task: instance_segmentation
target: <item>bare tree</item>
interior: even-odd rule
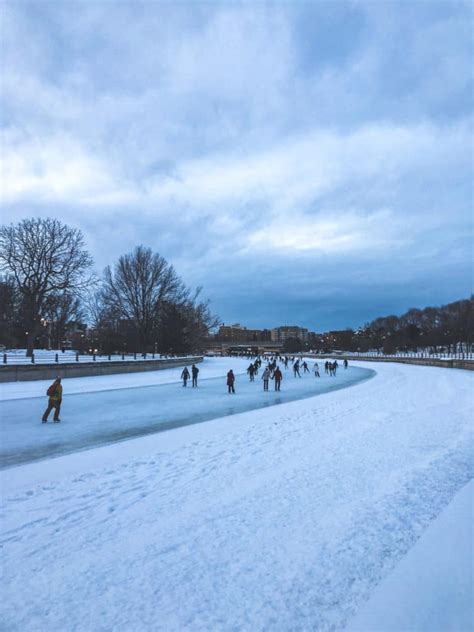
[[[158,345],[160,350],[169,353],[182,353],[195,352],[203,349],[207,341],[210,332],[218,327],[221,323],[220,319],[211,313],[208,301],[199,300],[201,288],[197,288],[193,294],[190,290],[186,290],[184,295],[179,302],[174,301],[165,303],[160,313],[160,319],[158,335]]]
[[[58,348],[66,336],[68,325],[83,319],[84,313],[82,308],[80,299],[76,296],[68,292],[63,292],[51,294],[47,297],[42,314],[44,321],[43,322],[48,340],[48,346],[53,345],[53,347]]]
[[[92,259],[84,247],[83,235],[80,231],[63,224],[55,219],[32,218],[23,220],[17,225],[4,226],[0,227],[0,267],[12,274],[22,298],[27,339],[27,355],[32,356],[36,335],[40,331],[42,314],[47,298],[53,294],[63,291],[75,292],[90,284],[91,278],[85,278],[85,274],[92,264]]]
[[[203,288],[199,287],[195,290],[194,295],[189,295],[184,307],[184,312],[186,313],[188,324],[188,335],[189,347],[186,351],[193,351],[202,350],[207,341],[208,337],[211,332],[216,330],[221,323],[220,318],[211,312],[209,301],[199,299],[202,289]]]
[[[16,329],[18,325],[19,317],[19,308],[18,294],[13,276],[2,275],[0,278],[0,343],[4,344],[7,346],[13,346],[16,341]]]
[[[122,351],[131,350],[136,348],[136,334],[134,326],[128,320],[124,321],[123,317],[116,309],[106,297],[106,293],[103,287],[98,287],[85,294],[84,300],[84,304],[88,320],[90,326],[89,333],[89,340],[90,346],[97,346],[101,353],[112,353],[118,351]],[[129,333],[134,334],[130,337]]]
[[[121,256],[112,269],[108,266],[105,270],[103,288],[105,300],[111,308],[119,314],[121,318],[133,323],[137,331],[139,343],[144,351],[153,343],[158,327],[160,310],[166,302],[179,302],[181,297],[185,294],[185,289],[174,269],[162,256],[143,246],[139,246],[131,253]]]

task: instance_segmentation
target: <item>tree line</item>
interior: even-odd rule
[[[209,303],[201,298],[201,287],[194,291],[187,287],[170,263],[159,254],[139,244],[131,253],[124,254],[99,277],[92,272],[93,260],[87,250],[81,231],[70,227],[55,219],[31,218],[0,228],[0,343],[8,347],[26,347],[29,357],[37,347],[60,348],[66,340],[81,352],[92,350],[102,353],[126,352],[180,354],[202,350],[209,334],[219,323],[218,318],[210,312]]]
[[[379,317],[357,330],[349,329],[337,332],[330,332],[319,338],[318,345],[321,350],[339,349],[344,351],[363,352],[374,350],[388,354],[399,352],[416,352],[421,349],[434,353],[444,352],[451,353],[457,351],[472,352],[474,343],[474,295],[467,299],[456,301],[439,307],[427,307],[423,309],[412,308],[400,316],[392,315]]]

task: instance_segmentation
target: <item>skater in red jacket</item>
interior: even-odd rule
[[[232,369],[227,373],[227,379],[228,393],[234,393],[235,395],[234,381],[235,383],[235,376]]]
[[[281,381],[283,376],[281,371],[278,365],[274,372],[273,377],[275,381],[275,389],[276,391],[280,391]]]

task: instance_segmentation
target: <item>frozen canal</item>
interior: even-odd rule
[[[351,630],[431,632],[473,630],[470,504],[465,489],[472,477],[473,372],[380,362],[375,376],[355,386],[318,396],[220,418],[0,471],[2,572],[1,629],[20,632],[201,632],[205,631],[236,632],[342,632],[348,624]],[[146,407],[126,397],[150,398],[144,393],[171,393],[173,401],[189,400],[189,409],[197,408],[197,398],[204,397],[217,408],[217,401],[242,402],[252,393],[263,399],[261,380],[252,386],[239,375],[237,396],[226,396],[224,375],[229,359],[204,361],[201,374],[209,377],[197,393],[179,391],[177,372],[65,380],[67,395],[62,424],[41,426],[38,417],[44,398],[26,400],[31,410],[27,424],[18,425],[19,445],[31,446],[45,437],[66,437],[93,420],[73,415],[75,406],[83,410],[85,396],[70,393],[101,388],[108,401],[117,424],[131,423],[114,399],[123,395],[127,413],[138,415]],[[48,384],[22,384],[0,389],[4,401],[22,395],[43,394]],[[295,389],[323,387],[331,378],[304,377],[297,381],[288,375],[281,397]],[[105,392],[128,383],[141,388]],[[339,385],[352,374],[342,371],[334,383]],[[466,499],[453,513],[449,506],[459,498]],[[168,389],[142,387],[157,381]],[[108,424],[97,415],[95,426]],[[15,420],[8,420],[9,435]]]
[[[294,378],[291,369],[283,370],[284,375],[280,392],[275,392],[272,379],[269,392],[264,392],[261,377],[262,369],[253,384],[242,372],[249,362],[234,359],[226,364],[233,367],[236,374],[236,395],[228,395],[225,376],[206,379],[207,366],[202,364],[198,389],[192,389],[189,381],[187,389],[177,382],[104,391],[67,394],[74,380],[65,381],[60,424],[49,423],[41,425],[41,417],[47,402],[45,395],[0,401],[1,435],[1,468],[9,467],[157,432],[310,397],[356,384],[373,376],[375,372],[366,368],[350,367],[346,370],[340,367],[336,377],[325,376],[323,362],[319,362],[321,378],[315,378],[313,374],[302,374],[301,379]],[[8,385],[2,385],[4,393],[8,391]],[[32,389],[30,383],[24,389]]]

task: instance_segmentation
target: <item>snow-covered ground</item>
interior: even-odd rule
[[[395,358],[426,358],[449,359],[474,359],[474,352],[470,349],[460,347],[458,350],[449,352],[445,351],[433,351],[427,348],[416,352],[404,352],[400,351],[395,353],[386,354],[378,351],[360,352],[340,352],[338,355],[356,356],[362,358],[378,357]]]
[[[470,631],[474,629],[473,609],[474,605],[473,574],[473,527],[474,483],[472,479],[433,522],[419,540],[392,572],[376,589],[367,604],[363,606],[348,626],[347,632],[380,632],[382,621],[384,632],[413,631],[418,630],[452,632]]]
[[[2,467],[6,467],[152,433],[299,399],[346,387],[373,376],[374,371],[353,367],[339,371],[336,377],[328,376],[322,370],[320,379],[308,373],[295,378],[290,369],[284,371],[281,391],[270,390],[264,393],[260,374],[252,384],[246,375],[238,375],[236,379],[236,394],[228,395],[225,376],[231,365],[244,371],[249,361],[209,360],[200,365],[198,388],[182,388],[182,380],[176,381],[181,372],[165,371],[156,372],[158,384],[119,389],[110,387],[118,382],[110,377],[101,384],[106,391],[87,393],[88,386],[94,386],[94,378],[76,378],[63,381],[63,401],[61,411],[61,427],[51,423],[49,429],[40,423],[47,401],[45,384],[41,392],[33,386],[26,388],[37,396],[24,399],[8,399],[8,388],[2,389],[0,437],[0,461]],[[82,392],[68,393],[70,384],[81,380]],[[219,377],[209,377],[217,373]]]
[[[144,358],[141,354],[137,354],[135,359],[134,354],[126,354],[122,359],[122,354],[108,355],[95,355],[95,361],[92,354],[82,354],[76,355],[76,351],[72,350],[66,350],[63,352],[59,350],[36,349],[34,352],[34,360],[35,364],[47,364],[79,362],[99,362],[120,361],[124,360],[128,361],[145,362],[153,359],[152,354],[147,354]],[[31,358],[26,356],[26,349],[6,349],[1,352],[2,357],[6,355],[6,365],[10,365],[31,364]],[[156,354],[155,357],[157,359],[170,357],[164,355]],[[175,358],[180,356],[172,356]],[[182,356],[185,358],[190,356]]]
[[[363,608],[378,612],[377,590],[391,595],[401,583],[388,583],[410,554],[416,555],[416,566],[428,569],[434,545],[420,546],[439,516],[445,538],[452,524],[469,519],[468,510],[458,511],[456,494],[472,479],[472,429],[474,376],[468,371],[380,363],[375,377],[354,386],[306,399],[252,411],[0,471],[2,494],[3,591],[0,612],[5,630],[42,631],[241,630],[341,630],[359,615],[369,622]],[[438,608],[440,591],[451,599],[449,571],[433,593],[432,583],[415,582],[421,608]],[[383,611],[378,630],[397,629],[394,609]],[[461,600],[462,616],[457,620],[473,626],[469,603]],[[473,589],[470,563],[456,584]],[[456,519],[446,522],[443,517],[453,498]],[[464,539],[459,541],[458,556],[471,556]],[[434,631],[422,625],[408,629]],[[417,619],[432,626],[433,618]]]

